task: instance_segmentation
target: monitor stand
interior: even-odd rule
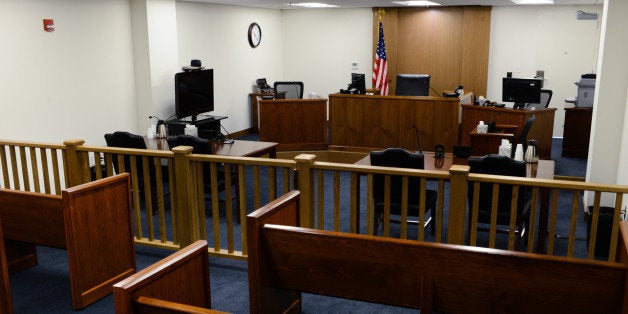
[[[196,122],[197,120],[201,121],[206,120],[210,120],[210,121],[215,119],[215,117],[211,115],[207,114],[201,114],[199,115],[195,115],[179,119],[179,121],[186,122]]]

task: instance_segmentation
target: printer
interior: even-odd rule
[[[594,90],[595,90],[596,74],[583,74],[578,82],[574,82],[578,87],[578,95],[574,98],[574,103],[576,107],[586,107],[590,108],[593,106]]]

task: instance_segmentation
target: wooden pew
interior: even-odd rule
[[[622,263],[595,261],[500,250],[351,234],[296,227],[300,193],[293,191],[247,216],[249,256],[250,313],[282,312],[300,311],[300,292],[312,293],[412,308],[422,308],[421,312],[429,313],[433,310],[446,313],[492,313],[496,312],[523,313],[626,313],[628,309],[625,302],[627,265]],[[626,259],[626,241],[620,238],[619,257]],[[623,222],[621,235],[627,236],[628,222]]]
[[[35,245],[48,246],[67,250],[71,285],[72,304],[75,309],[81,309],[112,292],[110,286],[135,272],[136,267],[134,243],[132,229],[130,184],[129,175],[125,173],[62,190],[62,196],[4,189],[0,189],[0,218],[2,222],[7,246],[7,259],[10,270],[17,271],[37,264]]]
[[[1,222],[0,223],[0,313],[12,314],[13,312],[12,299],[10,287],[10,282],[7,263],[6,260],[6,255],[4,243],[4,240]]]
[[[207,241],[199,240],[114,285],[113,290],[116,313],[120,314],[141,313],[224,313],[217,311],[211,310],[211,300]]]

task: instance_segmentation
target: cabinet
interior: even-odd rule
[[[552,139],[554,119],[556,108],[543,108],[535,110],[517,110],[509,108],[499,108],[487,106],[470,105],[462,104],[462,117],[460,129],[460,145],[470,145],[470,135],[480,121],[489,122],[494,122],[498,125],[512,125],[516,126],[516,130],[514,134],[514,139],[518,141],[526,121],[532,116],[536,116],[536,120],[529,131],[526,141],[530,139],[536,139],[538,144],[538,149],[539,157],[543,159],[551,159]],[[518,142],[513,143],[513,149],[515,149]]]
[[[168,120],[164,122],[168,128],[168,135],[175,135],[184,134],[184,130],[186,125],[190,124],[196,126],[198,130],[198,137],[213,140],[221,138],[221,124],[220,120],[226,119],[226,116],[200,116],[195,120],[193,121],[185,119],[174,119]]]
[[[592,114],[592,108],[587,108],[575,107],[573,108],[565,108],[564,130],[562,148],[562,156],[565,157],[588,158],[588,153]]]

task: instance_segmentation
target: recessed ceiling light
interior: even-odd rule
[[[511,2],[512,2],[519,5],[527,5],[546,4],[554,4],[554,1],[552,0],[511,0]]]
[[[309,8],[324,8],[339,7],[336,5],[331,5],[323,3],[309,2],[305,3],[293,3],[287,4],[293,6],[297,6]]]
[[[393,3],[409,6],[440,6],[441,4],[430,1],[393,1]]]

